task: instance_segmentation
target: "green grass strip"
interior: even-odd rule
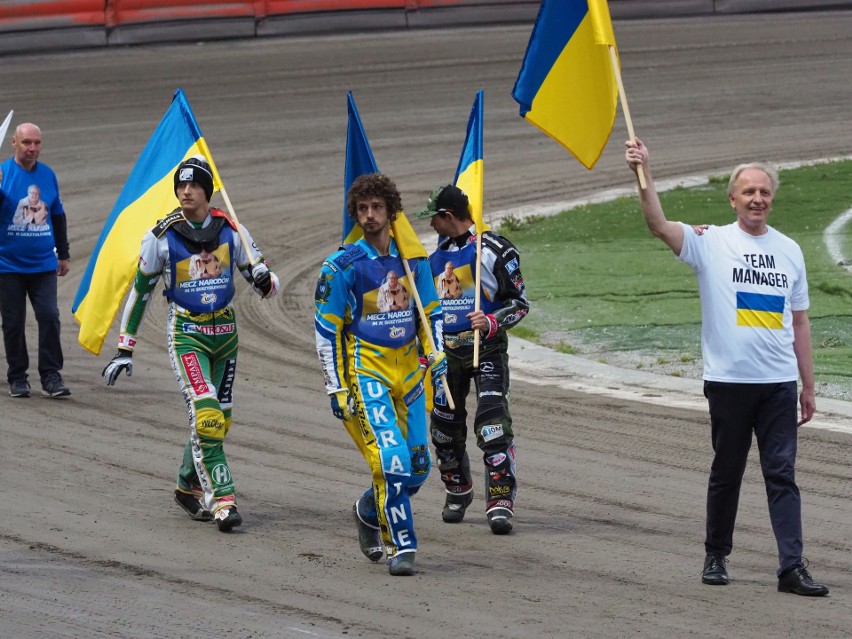
[[[700,358],[700,305],[694,271],[677,260],[663,242],[651,236],[644,223],[637,196],[576,208],[551,217],[504,221],[499,231],[513,241],[522,252],[522,269],[533,310],[512,334],[567,352],[594,352],[604,362],[609,352],[637,352],[663,363],[672,361],[689,362]],[[842,161],[780,171],[781,186],[773,204],[768,224],[800,243],[806,259],[811,303],[809,314],[811,320],[818,393],[820,384],[841,384],[852,392],[852,274],[830,257],[823,238],[824,231],[852,203],[852,161]],[[668,219],[694,224],[726,225],[736,219],[726,197],[727,175],[698,188],[677,188],[660,195]],[[840,243],[846,258],[852,259],[852,223],[841,230]]]

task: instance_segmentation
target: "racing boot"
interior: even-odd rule
[[[515,458],[514,445],[510,444],[505,450],[494,453],[484,455],[486,474],[486,516],[492,533],[496,535],[505,535],[510,533],[513,527],[512,520],[517,489],[515,475]]]
[[[388,566],[390,575],[395,576],[410,576],[416,574],[415,559],[415,552],[411,551],[407,551],[398,553],[388,559]]]
[[[489,526],[493,534],[498,535],[505,535],[510,533],[513,527],[512,520],[513,512],[511,509],[511,503],[506,500],[501,500],[497,502],[497,506],[488,510],[486,514]]]
[[[370,491],[355,502],[353,506],[353,517],[357,526],[359,545],[362,553],[373,562],[378,562],[384,554],[380,530],[378,526],[368,522],[376,520],[374,492]]]
[[[202,506],[200,499],[202,493],[199,485],[197,489],[193,485],[192,492],[186,492],[177,487],[174,492],[174,497],[175,501],[193,520],[200,521],[209,521],[213,520],[213,514]]]
[[[473,494],[469,458],[463,445],[453,444],[436,444],[436,454],[438,458],[438,467],[441,473],[441,479],[447,492],[442,514],[443,521],[447,523],[458,523],[463,520],[466,508],[472,503]],[[448,437],[433,427],[432,436],[434,442],[441,440]]]
[[[242,523],[242,518],[235,506],[230,506],[219,509],[214,516],[219,531],[224,532],[229,532],[234,528],[240,526]]]
[[[473,498],[473,491],[472,488],[463,494],[447,493],[444,507],[442,511],[442,518],[445,523],[460,523],[463,519],[465,515],[466,509],[471,503]]]

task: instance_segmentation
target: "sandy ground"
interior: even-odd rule
[[[486,207],[493,210],[571,199],[633,182],[622,158],[623,120],[594,172],[587,172],[557,145],[520,120],[510,93],[529,34],[528,26],[116,49],[46,56],[36,53],[1,60],[2,107],[43,126],[43,159],[58,171],[70,222],[74,272],[60,283],[69,400],[1,398],[3,514],[0,518],[0,636],[13,638],[182,637],[731,637],[848,637],[852,618],[849,434],[810,428],[801,432],[798,480],[804,497],[806,553],[815,576],[832,586],[830,598],[809,600],[775,592],[776,555],[756,458],[747,472],[727,589],[701,585],[705,492],[710,450],[706,412],[677,402],[649,403],[566,389],[544,363],[536,385],[516,379],[513,389],[520,483],[516,531],[506,538],[490,535],[478,497],[462,525],[441,523],[442,488],[435,474],[415,500],[420,574],[410,579],[394,578],[359,554],[350,507],[368,481],[366,466],[329,410],[313,346],[312,293],[320,262],[337,244],[340,226],[347,90],[353,90],[379,165],[398,182],[409,210],[421,205],[431,188],[452,179],[475,89],[486,89]],[[171,490],[187,429],[184,408],[165,356],[163,302],[154,304],[136,353],[134,375],[106,390],[98,374],[114,350],[115,326],[99,359],[78,347],[70,307],[89,253],[126,177],[177,87],[184,87],[215,156],[234,206],[282,278],[283,296],[262,303],[243,286],[237,299],[242,345],[236,392],[235,426],[227,443],[245,524],[230,536],[190,520],[172,503]],[[852,12],[616,23],[635,130],[652,148],[657,178],[724,170],[743,159],[798,160],[850,153],[849,84],[852,79]]]

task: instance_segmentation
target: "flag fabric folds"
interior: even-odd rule
[[[520,106],[520,115],[564,146],[589,170],[597,163],[613,129],[618,97],[618,86],[614,75],[609,47],[617,47],[606,0],[542,0],[519,75],[511,94]]]
[[[471,216],[476,226],[476,232],[481,233],[489,229],[483,218],[484,194],[483,124],[483,100],[484,92],[480,89],[476,94],[468,123],[466,136],[455,177],[454,184],[468,195]]]
[[[179,88],[174,95],[172,103],[157,127],[131,172],[99,236],[76,294],[72,309],[73,314],[80,326],[78,341],[85,349],[96,355],[100,353],[104,340],[135,275],[141,240],[146,232],[178,206],[174,190],[173,173],[182,161],[194,155],[201,154],[208,160],[214,175],[214,191],[220,190],[222,183],[211,154],[183,91]]]
[[[364,235],[361,229],[349,216],[347,206],[347,194],[354,180],[361,175],[379,172],[351,92],[347,95],[348,111],[348,121],[344,178],[343,229],[343,244],[354,243]],[[396,220],[392,222],[392,234],[403,257],[409,259],[428,256],[428,255],[403,211],[398,211]]]

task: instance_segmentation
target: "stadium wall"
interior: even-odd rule
[[[37,41],[39,51],[160,42],[198,41],[209,39],[258,37],[277,35],[303,35],[336,32],[355,32],[370,29],[428,28],[438,26],[532,22],[538,10],[538,0],[4,0],[0,5],[0,54],[29,53]],[[852,0],[609,0],[611,15],[617,19],[831,9],[852,9]]]

